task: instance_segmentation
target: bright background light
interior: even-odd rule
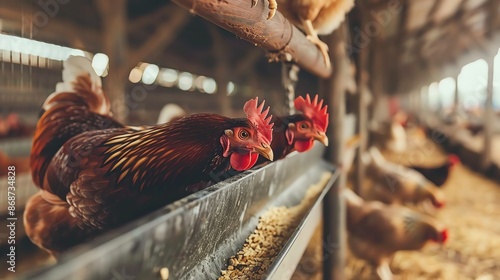
[[[4,34],[0,34],[0,49],[13,52],[26,54],[28,55],[32,55],[59,61],[63,61],[67,59],[70,55],[77,56],[86,56],[87,53],[81,50],[61,46],[19,37]]]
[[[179,89],[186,91],[191,89],[193,86],[193,76],[191,73],[185,72],[183,72],[179,74],[179,76],[178,85]]]
[[[203,81],[203,89],[206,93],[211,94],[215,93],[217,88],[217,85],[214,79],[210,78],[208,78]]]
[[[109,57],[103,53],[99,53],[93,54],[79,49],[71,48],[29,39],[4,34],[0,34],[0,56],[3,61],[16,64],[23,64],[32,66],[33,61],[38,61],[37,67],[61,67],[60,63],[51,64],[50,61],[64,61],[70,56],[83,56],[91,59],[93,68],[97,75],[104,77],[113,69],[109,69]],[[161,68],[157,65],[143,62],[140,62],[137,66],[130,70],[128,78],[131,83],[137,83],[141,82],[148,85],[156,83],[164,87],[173,87],[175,86],[184,91],[192,91],[196,90],[202,93],[213,94],[217,91],[217,83],[213,78],[172,69],[168,68]],[[232,81],[227,84],[227,96],[235,95],[237,87]]]
[[[144,69],[144,71],[142,77],[142,81],[143,83],[148,85],[153,84],[158,76],[160,70],[158,66],[154,64],[148,64]]]
[[[497,110],[500,110],[500,50],[499,48],[499,53],[495,56],[494,63],[494,67],[493,92],[493,108]]]
[[[461,71],[458,77],[458,87],[459,101],[465,109],[470,109],[479,106],[483,106],[486,99],[486,94],[488,71],[488,65],[486,61],[482,59],[480,59],[464,66]]]
[[[429,108],[432,110],[438,110],[440,106],[440,100],[439,91],[439,87],[437,82],[431,83],[428,89],[428,100]]]
[[[143,74],[143,71],[137,67],[136,67],[132,69],[129,75],[129,81],[133,83],[137,83],[142,80],[141,79]]]
[[[173,69],[166,68],[162,68],[159,74],[158,81],[159,84],[163,86],[169,87],[173,86],[177,82],[178,76],[179,76],[177,71]]]
[[[97,75],[102,76],[108,68],[109,58],[106,54],[100,53],[96,53],[98,54],[95,54],[92,60],[92,66]]]
[[[235,84],[233,82],[229,82],[227,86],[227,94],[228,96],[233,94],[235,90]]]
[[[455,79],[451,77],[447,77],[440,81],[438,85],[439,96],[440,98],[440,103],[443,108],[447,108],[453,105],[455,96],[456,84],[456,83]]]

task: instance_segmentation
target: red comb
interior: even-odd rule
[[[327,111],[328,106],[326,104],[322,109],[323,103],[322,99],[318,104],[318,95],[315,96],[313,101],[311,101],[309,94],[307,94],[305,99],[301,96],[297,97],[294,102],[295,108],[299,111],[303,112],[305,115],[311,119],[316,127],[323,132],[326,132],[328,125],[329,119],[329,115]]]
[[[270,123],[272,116],[268,114],[270,109],[269,106],[263,111],[265,100],[258,106],[258,97],[254,98],[256,99],[252,99],[246,102],[243,108],[248,120],[255,125],[261,136],[262,134],[262,140],[266,142],[266,144],[270,145],[272,138],[272,128],[274,124]]]

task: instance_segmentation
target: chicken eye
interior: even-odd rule
[[[309,128],[309,125],[306,123],[301,123],[300,128],[305,129]]]
[[[246,130],[240,130],[239,134],[239,138],[241,139],[245,139],[249,137],[250,135],[248,131]]]

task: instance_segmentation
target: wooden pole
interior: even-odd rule
[[[365,168],[362,160],[362,156],[366,151],[368,139],[368,131],[367,127],[368,115],[367,96],[369,75],[367,71],[369,59],[369,54],[370,50],[368,45],[365,47],[360,49],[357,66],[356,79],[358,92],[357,125],[357,132],[360,137],[360,143],[356,160],[356,173],[354,185],[354,190],[358,195],[361,194],[362,187],[365,175]],[[365,26],[365,22],[362,21],[361,26]],[[367,13],[363,13],[364,19]]]
[[[330,129],[327,134],[332,143],[326,157],[338,166],[342,166],[344,140],[343,133],[343,126],[345,111],[345,106],[346,76],[348,72],[348,64],[345,49],[345,44],[344,33],[345,23],[325,40],[329,46],[331,62],[334,70],[332,76],[328,79],[323,81],[321,85],[323,93],[329,104],[330,118]],[[345,253],[345,234],[346,216],[345,203],[341,195],[342,190],[345,185],[346,177],[342,173],[330,190],[326,195],[324,201],[324,225],[323,229],[324,251],[323,267],[324,279],[344,279]]]
[[[100,0],[96,2],[103,22],[103,31],[102,36],[104,43],[104,52],[109,56],[109,73],[104,82],[104,89],[107,95],[110,99],[114,118],[121,122],[125,122],[129,109],[125,101],[125,87],[127,79],[127,74],[130,69],[127,69],[127,53],[126,10],[126,0],[106,1],[108,0]]]
[[[489,66],[488,69],[488,79],[487,86],[486,90],[487,96],[485,104],[484,117],[484,141],[481,168],[486,171],[490,166],[491,162],[492,143],[493,127],[494,116],[493,107],[493,89],[494,67],[494,59],[490,58],[488,61]]]
[[[208,0],[172,0],[177,4],[227,30],[233,33],[237,36],[258,46],[270,52],[281,54],[287,53],[291,55],[293,59],[300,67],[320,77],[325,78],[329,77],[332,70],[327,68],[322,55],[316,46],[311,43],[302,32],[295,27],[278,12],[275,15],[271,20],[267,20],[267,16],[269,11],[267,7],[267,1],[259,1],[256,7],[251,8],[251,3],[247,0],[234,0],[230,1]]]
[[[425,125],[429,124],[428,123],[428,113],[430,112],[429,108],[428,91],[428,87],[426,87],[421,90],[421,92],[422,108],[421,112],[420,121]]]
[[[458,75],[455,79],[455,84],[454,101],[453,112],[455,116],[457,116],[459,112],[459,77]]]
[[[177,36],[185,25],[187,25],[192,18],[192,16],[184,10],[173,4],[169,4],[169,9],[174,11],[167,21],[156,23],[157,27],[154,33],[138,48],[131,53],[130,54],[128,68],[131,69],[136,66],[139,62],[143,61],[147,58],[153,58],[159,54],[177,38]]]
[[[215,71],[215,79],[217,84],[216,97],[218,101],[219,105],[219,111],[222,115],[227,116],[232,116],[232,111],[231,100],[228,95],[227,86],[229,82],[229,69],[228,52],[226,44],[219,28],[213,25],[208,26],[212,39],[212,52],[216,60]]]

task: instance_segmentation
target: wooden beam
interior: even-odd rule
[[[465,32],[474,44],[476,44],[481,50],[486,52],[488,49],[484,41],[485,38],[484,37],[480,37],[476,32],[472,32],[469,27],[464,24],[464,22],[460,21],[459,20],[459,25],[463,28],[459,28],[463,31],[465,31]]]
[[[345,50],[345,30],[346,26],[344,22],[340,28],[331,35],[326,38],[325,42],[329,45],[331,62],[334,70],[333,75],[328,79],[321,82],[322,90],[330,109],[330,128],[328,132],[328,137],[333,140],[326,157],[338,166],[342,166],[343,160],[343,150],[344,144],[343,127],[345,112],[345,106],[346,76],[349,71],[349,67]],[[324,251],[323,258],[323,279],[327,280],[336,279],[345,279],[344,274],[346,251],[346,215],[345,202],[342,196],[342,191],[345,186],[346,176],[342,173],[330,190],[325,196],[324,201],[323,215],[324,219],[323,234],[323,247]]]
[[[253,70],[252,68],[257,61],[263,57],[263,55],[262,50],[258,49],[253,49],[247,53],[238,64],[234,67],[235,71],[232,71],[231,75],[236,78],[242,75],[242,74],[252,72]]]
[[[417,37],[421,37],[432,29],[445,26],[449,24],[454,24],[458,21],[463,21],[479,12],[482,12],[485,7],[486,9],[486,4],[483,4],[475,9],[471,11],[464,11],[464,6],[467,0],[463,0],[463,1],[457,9],[457,12],[453,15],[442,21],[440,24],[436,25],[434,22],[430,21],[420,28],[410,32],[407,32],[403,35],[408,38]],[[394,35],[397,37],[398,35]]]
[[[426,18],[427,21],[431,21],[434,22],[433,18],[440,7],[444,1],[445,0],[436,0],[433,5]]]
[[[493,35],[493,31],[497,29],[497,27],[500,23],[499,16],[498,18],[498,13],[500,9],[500,5],[499,1],[491,0],[490,0],[488,10],[489,8],[489,13],[487,19],[486,26],[488,31],[487,32],[487,36],[491,38]]]
[[[362,187],[364,183],[365,173],[365,165],[362,160],[362,156],[366,151],[368,140],[368,131],[367,127],[368,115],[367,109],[368,109],[368,93],[369,72],[368,68],[369,64],[369,58],[373,43],[364,48],[360,48],[360,52],[357,58],[356,65],[356,71],[355,76],[358,99],[357,110],[357,133],[360,137],[360,143],[355,164],[356,166],[356,174],[354,182],[354,190],[359,196],[361,194]],[[361,16],[360,25],[361,27],[365,26],[370,20],[375,20],[369,10],[361,6],[359,12]],[[383,38],[383,33],[379,35]]]
[[[270,52],[283,53],[290,53],[300,67],[320,77],[325,78],[329,77],[331,70],[326,67],[323,57],[317,47],[307,40],[305,35],[294,26],[278,12],[271,20],[267,20],[268,11],[267,4],[263,1],[259,1],[257,6],[250,8],[249,0],[235,0],[229,1],[207,0],[172,0],[177,4],[235,34],[239,37],[252,43]]]
[[[144,31],[144,29],[151,25],[157,25],[158,21],[162,21],[162,18],[167,18],[172,16],[174,10],[172,5],[168,4],[162,8],[133,20],[128,23],[127,26],[128,31],[132,34]]]
[[[177,38],[177,35],[184,26],[188,23],[191,18],[191,15],[185,11],[179,9],[179,11],[173,14],[169,19],[158,26],[154,34],[150,36],[150,39],[137,49],[130,54],[128,68],[133,68],[136,64],[149,58],[155,57],[160,52],[174,40]],[[178,7],[169,7],[172,9],[176,9]]]
[[[401,73],[404,73],[404,71],[400,71],[400,62],[404,54],[404,44],[405,38],[404,36],[409,16],[409,3],[406,3],[402,8],[400,15],[400,25],[399,23],[400,28],[396,40],[395,47],[397,59],[391,59],[392,75],[390,76],[397,77],[396,79],[393,79],[395,82],[392,88],[387,88],[388,91],[393,91],[399,87]]]

